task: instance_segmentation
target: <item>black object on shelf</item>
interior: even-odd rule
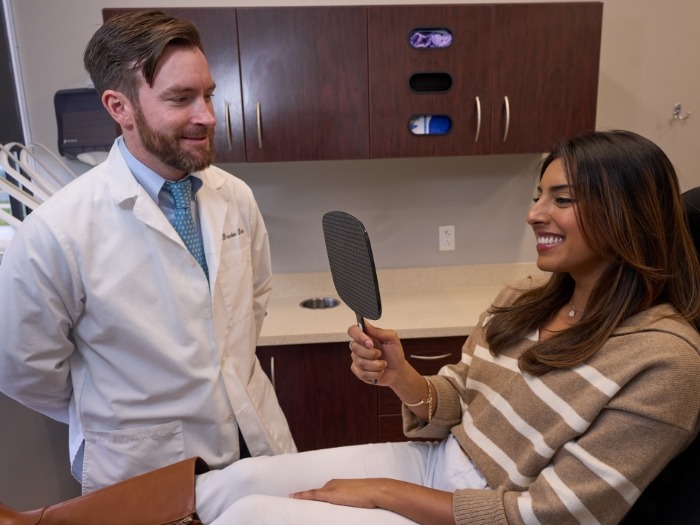
[[[119,127],[109,114],[102,104],[100,96],[94,88],[79,88],[57,91],[54,97],[54,102],[58,132],[58,149],[61,155],[75,159],[79,153],[95,151],[109,151],[115,139],[120,133]]]

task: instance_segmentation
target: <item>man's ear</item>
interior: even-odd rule
[[[107,110],[112,118],[117,122],[121,128],[129,129],[134,126],[134,105],[123,93],[115,90],[105,90],[102,95],[101,99],[104,106]]]

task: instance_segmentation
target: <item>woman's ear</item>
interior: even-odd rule
[[[131,101],[121,92],[113,90],[105,90],[102,95],[101,99],[104,106],[110,115],[122,129],[129,129],[134,127],[134,107]]]

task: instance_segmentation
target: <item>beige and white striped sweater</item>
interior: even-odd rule
[[[493,490],[458,490],[453,501],[457,524],[610,524],[619,522],[642,491],[670,459],[679,453],[697,434],[700,405],[700,335],[668,305],[660,305],[630,318],[617,328],[605,346],[586,363],[572,369],[555,371],[538,377],[519,371],[517,357],[536,339],[537,334],[496,358],[490,353],[483,337],[485,313],[463,347],[462,363],[446,367],[432,379],[438,394],[437,410],[431,424],[426,426],[404,407],[404,429],[409,437],[444,438],[451,431],[484,475]],[[532,286],[531,280],[503,290],[494,303],[509,304],[521,293],[517,289]]]

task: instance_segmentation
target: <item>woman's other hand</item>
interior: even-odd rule
[[[378,483],[383,480],[371,479],[334,479],[329,481],[321,488],[304,491],[292,494],[289,496],[295,499],[303,499],[321,501],[338,505],[342,505],[363,508],[377,508],[374,497],[377,493]]]
[[[321,488],[291,494],[290,497],[295,499],[312,500],[360,508],[382,508],[399,514],[420,524],[441,525],[451,525],[455,523],[453,511],[453,493],[425,487],[411,483],[387,478],[375,478],[371,479],[332,479]]]

